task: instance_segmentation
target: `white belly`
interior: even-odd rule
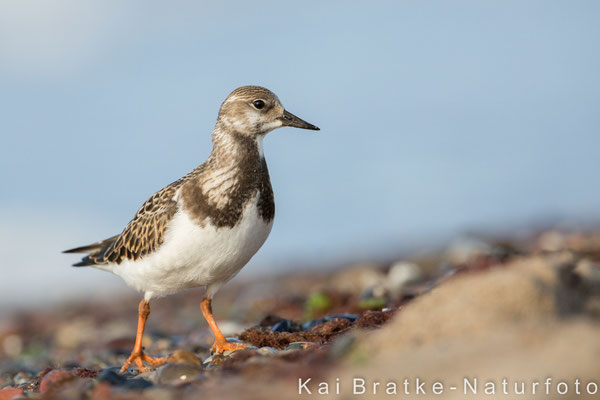
[[[144,291],[146,299],[163,296],[187,288],[202,286],[207,286],[210,297],[226,282],[234,276],[245,265],[264,243],[271,230],[272,221],[266,224],[258,214],[256,197],[245,209],[240,220],[233,228],[224,227],[218,228],[209,223],[201,227],[180,210],[170,223],[165,236],[165,240],[157,251],[135,262],[126,261],[118,265],[111,266],[107,269],[120,276],[131,286],[140,291]]]

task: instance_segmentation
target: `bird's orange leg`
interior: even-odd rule
[[[225,351],[230,350],[238,350],[246,348],[247,346],[243,344],[237,343],[232,343],[228,342],[218,327],[213,317],[212,312],[211,299],[206,297],[201,301],[201,308],[203,315],[207,321],[215,337],[215,341],[212,347],[212,351],[217,354],[221,354]]]
[[[138,313],[138,325],[135,344],[132,353],[122,367],[121,372],[125,372],[131,363],[135,363],[137,365],[140,372],[146,372],[147,370],[143,363],[144,362],[154,365],[162,364],[166,361],[166,357],[156,358],[150,357],[143,352],[142,343],[142,339],[145,327],[146,321],[150,313],[150,307],[148,302],[143,298],[139,304]]]

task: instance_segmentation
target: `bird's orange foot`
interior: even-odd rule
[[[230,350],[232,351],[241,350],[247,347],[247,345],[240,343],[233,343],[226,341],[215,341],[211,349],[214,354],[221,354],[225,351],[229,351]]]
[[[140,374],[149,370],[144,366],[144,362],[154,366],[154,365],[158,365],[162,364],[166,362],[166,357],[153,358],[142,352],[144,351],[138,352],[133,351],[129,357],[122,367],[120,371],[122,373],[126,371],[130,364],[135,363],[138,367]]]

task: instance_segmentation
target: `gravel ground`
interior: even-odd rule
[[[132,368],[122,375],[118,370],[132,350],[136,326],[138,297],[133,294],[98,302],[84,302],[47,306],[37,310],[21,311],[0,322],[0,398],[119,399],[255,398],[260,399],[297,398],[297,379],[310,376],[314,381],[362,368],[363,375],[377,369],[368,362],[415,349],[414,343],[442,343],[457,326],[471,326],[470,332],[476,332],[484,317],[451,319],[457,324],[452,325],[433,312],[456,304],[446,297],[436,303],[436,297],[467,281],[460,293],[486,285],[485,276],[495,285],[504,281],[494,275],[500,270],[516,271],[516,281],[505,280],[510,288],[518,288],[531,265],[544,265],[541,269],[557,271],[558,281],[550,280],[549,287],[557,287],[557,310],[535,309],[523,319],[533,321],[545,313],[579,313],[595,321],[600,312],[591,306],[600,270],[600,234],[592,232],[578,233],[548,230],[524,239],[459,239],[444,249],[392,262],[348,265],[341,268],[291,273],[227,285],[216,297],[213,310],[225,335],[249,345],[247,349],[222,355],[210,355],[212,336],[198,309],[203,292],[193,290],[154,301],[144,340],[145,352],[152,356],[168,356],[167,364],[141,374]],[[500,295],[492,298],[486,306],[497,317],[511,304]],[[471,303],[485,297],[475,290],[468,298]],[[417,357],[415,366],[428,360],[410,353],[406,358]],[[583,279],[590,283],[583,289],[576,285]],[[405,332],[407,326],[417,326],[423,329]],[[466,303],[459,306],[462,311],[470,309]],[[436,334],[438,325],[446,327]],[[494,293],[493,284],[486,293]],[[452,292],[452,300],[461,297]]]

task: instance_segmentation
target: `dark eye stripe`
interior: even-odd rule
[[[253,101],[253,103],[252,103],[255,108],[260,109],[264,108],[265,104],[263,100],[258,99],[258,100]]]

